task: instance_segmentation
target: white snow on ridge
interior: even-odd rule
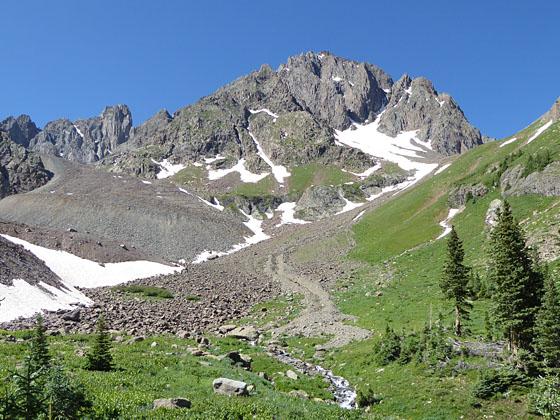
[[[225,157],[219,154],[212,158],[204,158],[205,163],[208,164],[212,163],[216,161],[225,159]],[[195,166],[197,166],[196,163]]]
[[[74,124],[73,125],[73,126],[77,132],[80,136],[82,138],[84,138],[84,136],[80,129]]]
[[[514,137],[506,141],[499,145],[501,146],[498,147],[502,148],[508,145],[509,144],[510,144],[517,140],[517,137]]]
[[[336,137],[339,142],[348,146],[356,148],[367,154],[393,162],[400,166],[402,169],[415,171],[410,183],[403,187],[407,188],[421,179],[433,171],[439,165],[436,163],[426,163],[419,161],[423,158],[419,153],[425,151],[419,146],[412,141],[418,141],[416,138],[417,130],[399,133],[396,137],[391,137],[378,131],[380,116],[374,122],[364,125],[355,124],[353,129],[347,129],[343,131],[336,131]]]
[[[263,108],[257,110],[249,109],[249,112],[252,114],[257,114],[263,112],[269,115],[274,118],[274,123],[279,116],[268,109],[267,108]]]
[[[275,165],[269,157],[267,156],[262,147],[254,135],[250,131],[249,134],[255,144],[257,148],[258,154],[270,167],[273,175],[279,184],[283,184],[285,178],[289,177],[291,174],[284,165]]]
[[[528,139],[527,144],[531,143],[534,140],[538,137],[546,130],[552,125],[553,121],[551,120],[545,124],[541,127]]]
[[[243,158],[241,158],[236,165],[228,169],[216,169],[218,170],[209,169],[208,174],[208,180],[216,180],[222,178],[230,173],[237,172],[239,173],[242,182],[247,183],[256,183],[265,178],[270,173],[265,172],[258,174],[253,173],[246,169],[245,164],[246,160]]]
[[[276,210],[282,212],[281,219],[280,223],[275,226],[279,227],[286,224],[306,224],[310,222],[304,220],[298,219],[294,216],[296,204],[295,202],[284,202],[278,206]]]
[[[66,286],[72,286],[90,288],[105,286],[110,286],[138,279],[145,278],[161,274],[170,274],[182,269],[149,261],[129,261],[125,262],[100,264],[90,260],[84,259],[67,252],[42,247],[8,235],[0,235],[6,239],[22,246],[44,262],[50,270],[60,277]]]
[[[152,183],[152,182],[145,180],[140,181],[144,184],[149,185],[153,184]]]
[[[367,169],[361,173],[357,173],[343,169],[341,170],[344,172],[349,173],[362,179],[366,178],[381,168],[381,165],[377,164],[376,165]],[[341,145],[341,143],[338,144]],[[335,143],[337,142],[336,140]]]
[[[160,167],[160,171],[156,174],[157,179],[164,179],[170,177],[174,175],[186,167],[182,164],[173,164],[166,159],[165,158],[162,162],[158,162],[152,158],[152,162],[156,164]]]
[[[350,211],[356,208],[360,207],[366,203],[358,203],[352,202],[347,199],[344,197],[342,197],[345,202],[345,206],[338,212],[335,214],[337,215]]]
[[[451,209],[450,209],[447,217],[441,222],[438,224],[445,230],[435,239],[438,240],[446,236],[450,233],[452,229],[450,223],[451,219],[462,210],[453,208]]]
[[[71,286],[66,286],[62,289],[56,288],[43,282],[33,285],[22,279],[14,279],[12,286],[7,286],[0,284],[0,299],[4,299],[0,305],[0,322],[6,322],[21,317],[30,317],[39,312],[46,310],[52,311],[60,309],[71,309],[78,304],[91,305],[93,302],[82,293]]]
[[[205,250],[194,258],[191,264],[198,264],[217,257],[231,254],[252,245],[270,238],[270,236],[266,234],[262,228],[262,221],[255,218],[251,215],[249,215],[241,210],[239,211],[249,220],[242,223],[246,226],[253,232],[253,235],[249,237],[245,237],[245,242],[234,245],[230,250],[222,252]]]
[[[341,82],[343,79],[341,77],[337,76],[333,76],[332,79],[335,82]]]
[[[437,169],[437,171],[433,174],[436,175],[443,172],[444,171],[450,166],[451,166],[451,163],[447,163],[449,164],[446,164]]]

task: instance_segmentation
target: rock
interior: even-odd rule
[[[241,367],[245,369],[250,369],[252,360],[249,356],[241,354],[240,353],[235,351],[230,351],[232,352],[227,353],[225,357],[227,359],[233,364]]]
[[[60,317],[65,321],[78,322],[80,321],[81,310],[78,308],[64,314]]]
[[[187,331],[178,331],[176,335],[180,338],[183,339],[187,339],[192,335]]]
[[[490,227],[491,229],[496,226],[498,219],[498,214],[503,206],[503,201],[499,199],[494,199],[490,204],[488,209],[486,213],[485,222],[486,226]]]
[[[303,390],[291,390],[288,394],[293,397],[294,397],[305,399],[309,399],[309,396],[307,392]]]
[[[254,391],[255,390],[255,386],[253,384],[249,384],[247,387],[247,390],[249,393]]]
[[[153,348],[158,346],[158,343],[154,341],[155,342],[150,343],[152,344],[149,346]]]
[[[227,336],[245,340],[252,341],[258,339],[258,331],[252,326],[241,326],[235,328],[227,333]]]
[[[511,195],[515,196],[535,194],[551,197],[560,196],[560,162],[552,162],[541,171],[536,171],[523,178],[522,175],[524,168],[517,166],[510,171],[507,171],[502,175],[500,184],[505,195]]]
[[[219,333],[224,334],[225,334],[235,329],[236,327],[236,325],[232,324],[225,324],[227,325],[223,325],[218,328]]]
[[[185,409],[191,408],[191,402],[184,398],[170,398],[168,399],[158,399],[154,400],[153,405],[153,409],[165,408],[166,409],[176,409],[187,408]]]
[[[40,132],[40,131],[28,115],[21,115],[16,118],[10,116],[1,122],[0,123],[0,131],[6,132],[10,140],[17,144],[27,148],[31,139]]]
[[[292,370],[288,370],[287,372],[286,370],[286,377],[290,378],[288,379],[296,380],[298,379],[298,375]]]
[[[198,346],[205,346],[203,347],[209,346],[210,342],[209,342],[208,338],[207,338],[203,336],[200,336],[196,338],[196,342],[200,345]]]
[[[484,196],[488,193],[488,188],[481,183],[473,185],[462,185],[451,190],[449,194],[448,201],[450,208],[458,208],[463,206],[467,204],[470,199],[475,199],[480,198]]]
[[[379,131],[389,135],[394,136],[403,131],[419,130],[417,135],[420,140],[425,142],[429,140],[434,151],[444,155],[458,154],[483,143],[480,131],[470,125],[460,108],[450,95],[437,93],[430,81],[424,78],[411,79],[408,75],[404,75],[392,86],[388,105],[379,122]]]
[[[298,201],[295,208],[295,217],[309,221],[314,221],[323,219],[338,213],[345,206],[346,202],[339,188],[331,186],[312,186],[305,190],[301,197]]]
[[[47,183],[51,178],[53,174],[46,170],[40,157],[36,154],[28,151],[22,146],[10,140],[6,133],[0,131],[0,199],[9,195],[31,191]]]
[[[213,381],[213,389],[215,393],[221,394],[229,396],[244,396],[248,395],[247,384],[244,382],[230,379],[226,378],[218,378]]]
[[[267,381],[270,381],[270,378],[266,372],[258,372],[258,374],[257,375],[263,379]]]
[[[132,124],[132,117],[127,105],[117,105],[106,107],[100,116],[84,120],[80,120],[72,122],[66,119],[62,119],[50,122],[29,143],[29,148],[34,151],[63,157],[70,160],[85,163],[93,163],[112,153],[118,146],[128,140]]]

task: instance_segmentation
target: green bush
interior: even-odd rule
[[[357,390],[357,394],[356,401],[358,407],[363,408],[378,404],[383,400],[382,396],[374,393],[374,392],[368,385],[367,387],[361,388]]]
[[[400,355],[401,351],[401,337],[397,334],[394,331],[388,324],[386,330],[384,334],[375,345],[373,350],[375,359],[377,363],[384,366],[398,359]]]
[[[503,369],[483,371],[479,380],[475,385],[473,389],[473,396],[482,399],[488,399],[500,393],[506,392],[509,389],[514,386],[520,385],[522,386],[527,384],[527,378],[519,371],[512,368],[505,368]]]
[[[551,376],[537,379],[534,384],[533,390],[530,395],[530,399],[531,407],[533,411],[548,419],[556,419],[560,418],[560,378],[557,376]]]

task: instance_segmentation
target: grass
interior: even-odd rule
[[[160,287],[149,286],[141,285],[121,285],[113,287],[113,290],[130,294],[139,295],[148,298],[173,299],[174,295],[168,290],[164,288]]]
[[[173,180],[178,184],[185,185],[198,184],[205,180],[206,175],[206,171],[203,167],[199,167],[192,165],[190,165],[183,169],[173,176]]]
[[[346,182],[354,181],[355,179],[350,173],[344,172],[339,168],[333,165],[311,164],[305,164],[290,169],[292,174],[288,181],[289,191],[290,195],[301,195],[306,189],[312,185],[340,185]]]
[[[211,352],[222,354],[231,349],[240,350],[253,357],[253,368],[250,372],[231,365],[225,360],[195,357],[186,350],[194,341],[162,336],[133,344],[114,343],[113,354],[118,369],[112,372],[91,372],[83,370],[84,358],[75,356],[91,347],[93,337],[87,335],[49,337],[50,348],[53,355],[62,360],[75,378],[81,382],[86,393],[93,402],[98,418],[191,418],[208,419],[252,418],[265,419],[281,418],[289,419],[312,418],[336,419],[341,418],[359,418],[359,413],[341,409],[333,405],[292,397],[286,394],[291,390],[302,389],[312,398],[331,399],[327,384],[320,379],[301,376],[295,381],[278,374],[291,368],[262,353],[261,348],[254,348],[236,340],[211,338]],[[256,387],[249,397],[230,398],[214,394],[211,382],[219,376],[244,381]],[[27,342],[12,342],[0,341],[0,353],[2,360],[0,376],[5,377],[22,359],[27,347]],[[179,396],[189,399],[193,403],[190,410],[165,411],[153,411],[150,406],[155,398],[170,398]],[[276,381],[272,383],[258,376],[257,372],[265,372]],[[19,338],[27,338],[28,334],[23,331],[14,334]]]

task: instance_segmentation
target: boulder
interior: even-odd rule
[[[457,187],[450,191],[448,199],[448,203],[451,208],[458,208],[464,206],[471,199],[480,198],[484,196],[488,193],[488,188],[482,184],[479,183],[474,185],[462,185]]]
[[[250,369],[252,360],[249,356],[238,353],[240,352],[234,351],[230,351],[225,357],[225,359],[227,359],[234,365],[239,366],[245,369]]]
[[[79,308],[71,311],[67,312],[61,316],[62,319],[66,321],[76,322],[80,322],[81,311]]]
[[[226,334],[236,328],[236,325],[232,324],[225,324],[227,325],[223,325],[218,328],[219,333],[224,334]]]
[[[226,378],[218,378],[213,381],[213,388],[214,392],[220,394],[230,396],[244,396],[248,395],[247,384],[244,382],[230,379]]]
[[[487,226],[492,229],[492,228],[496,226],[498,218],[498,212],[499,212],[503,205],[503,201],[499,199],[494,199],[490,204],[486,214],[485,221],[486,226]]]
[[[168,399],[158,399],[154,400],[153,404],[153,408],[156,409],[161,408],[170,409],[191,408],[191,402],[184,398],[170,398]]]
[[[289,379],[296,380],[298,379],[298,375],[292,370],[288,370],[287,372],[286,370],[286,375]]]
[[[299,398],[304,399],[309,399],[309,396],[306,391],[302,390],[291,390],[289,393],[290,396]]]
[[[250,341],[256,340],[258,337],[258,331],[252,326],[241,326],[233,329],[226,334],[227,336]]]

